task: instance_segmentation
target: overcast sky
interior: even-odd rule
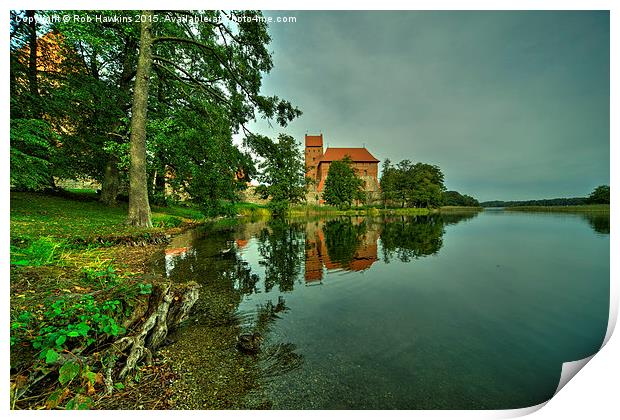
[[[280,132],[286,132],[302,142],[305,133],[323,133],[325,141],[332,147],[360,147],[364,144],[380,161],[408,159],[439,165],[444,172],[447,188],[470,194],[483,201],[585,196],[597,185],[609,183],[609,18],[607,12],[408,12],[265,12],[272,16],[297,16],[297,23],[273,23],[270,28],[275,69],[264,78],[263,93],[287,98],[303,111],[303,116],[285,128],[270,128],[263,120],[251,125],[252,130],[274,137]]]

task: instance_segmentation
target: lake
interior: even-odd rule
[[[252,364],[253,395],[259,393],[272,409],[502,409],[532,406],[551,398],[557,387],[563,362],[589,357],[600,348],[606,331],[609,307],[609,215],[529,213],[488,210],[478,213],[419,216],[344,217],[283,222],[263,221],[194,230],[176,238],[154,265],[154,272],[176,281],[195,280],[203,286],[193,319],[177,333],[173,347],[191,349],[194,359],[186,364],[205,373],[193,392],[218,395],[210,374],[218,368],[203,355],[214,351],[212,342],[203,337],[212,334],[259,332],[264,338],[259,355],[241,355],[228,341],[214,357],[235,357],[249,371],[248,359]],[[230,387],[237,386],[228,373],[218,374]]]

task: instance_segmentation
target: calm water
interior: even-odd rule
[[[256,222],[214,231],[196,231],[176,239],[158,265],[160,273],[180,281],[195,280],[203,285],[203,295],[196,311],[196,323],[186,329],[200,328],[201,320],[221,316],[222,312],[215,309],[218,296],[227,296],[234,326],[240,331],[260,331],[266,339],[257,360],[262,373],[261,387],[274,408],[474,409],[527,407],[550,399],[557,387],[563,362],[584,358],[598,351],[606,331],[609,305],[609,216],[519,213],[488,210],[479,214],[421,217],[343,218],[281,223]],[[199,352],[201,343],[191,341]]]

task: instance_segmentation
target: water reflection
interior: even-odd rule
[[[583,216],[589,223],[593,230],[598,233],[605,234],[610,234],[610,217],[609,213],[584,213]]]
[[[199,365],[210,351],[218,361],[236,357],[248,373],[247,358],[259,367],[261,382],[275,408],[514,408],[539,403],[554,392],[563,361],[585,357],[595,351],[605,333],[608,296],[608,238],[592,234],[585,221],[598,233],[609,232],[609,220],[594,214],[587,216],[487,212],[410,217],[390,216],[375,218],[346,217],[288,222],[259,222],[218,229],[198,230],[171,244],[156,267],[174,281],[198,280],[203,286],[192,324],[180,336],[176,349],[191,348]],[[258,356],[241,355],[234,347],[237,334],[258,331],[265,339]],[[239,368],[230,365],[213,377],[235,378]],[[216,394],[205,378],[204,396]],[[196,366],[195,371],[211,371],[214,365]],[[239,380],[249,388],[249,380]],[[477,217],[475,223],[462,223]]]
[[[361,271],[370,268],[377,259],[377,242],[380,232],[378,225],[373,224],[369,228],[369,222],[362,218],[345,218],[326,221],[322,220],[310,223],[306,226],[305,255],[305,266],[304,279],[307,285],[322,281],[324,268],[330,270],[340,269],[350,271]]]
[[[250,223],[213,232],[208,246],[201,240],[206,234],[200,230],[188,232],[175,238],[164,252],[164,270],[167,277],[174,277],[182,273],[202,272],[218,265],[212,258],[229,260],[231,264],[222,264],[230,269],[218,274],[231,278],[233,287],[243,293],[253,293],[258,279],[250,273],[243,261],[243,252],[252,239],[256,240],[260,259],[259,264],[264,267],[264,293],[276,288],[281,292],[291,291],[302,272],[305,285],[318,284],[323,280],[326,271],[338,270],[349,271],[362,271],[370,269],[379,259],[379,248],[384,262],[389,263],[394,258],[406,262],[422,257],[437,254],[443,243],[444,226],[475,218],[477,213],[407,217],[395,216],[378,218],[352,217],[288,222],[275,220]]]
[[[273,287],[277,285],[280,292],[284,292],[293,290],[293,285],[301,270],[301,256],[304,250],[304,225],[301,223],[288,223],[281,221],[270,221],[267,227],[263,228],[258,235],[258,249],[262,259],[259,263],[265,267],[265,274],[264,285],[266,293],[271,291]]]

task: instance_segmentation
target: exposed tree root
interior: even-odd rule
[[[173,330],[186,319],[191,309],[197,300],[200,286],[196,283],[192,282],[175,289],[169,284],[165,286],[155,286],[151,295],[146,313],[142,318],[147,318],[138,325],[133,334],[129,334],[115,342],[111,347],[110,352],[113,360],[126,354],[126,360],[118,376],[121,380],[129,373],[134,371],[141,360],[145,359],[148,365],[152,363],[152,355],[164,342],[169,332]],[[112,372],[113,366],[107,368]]]

